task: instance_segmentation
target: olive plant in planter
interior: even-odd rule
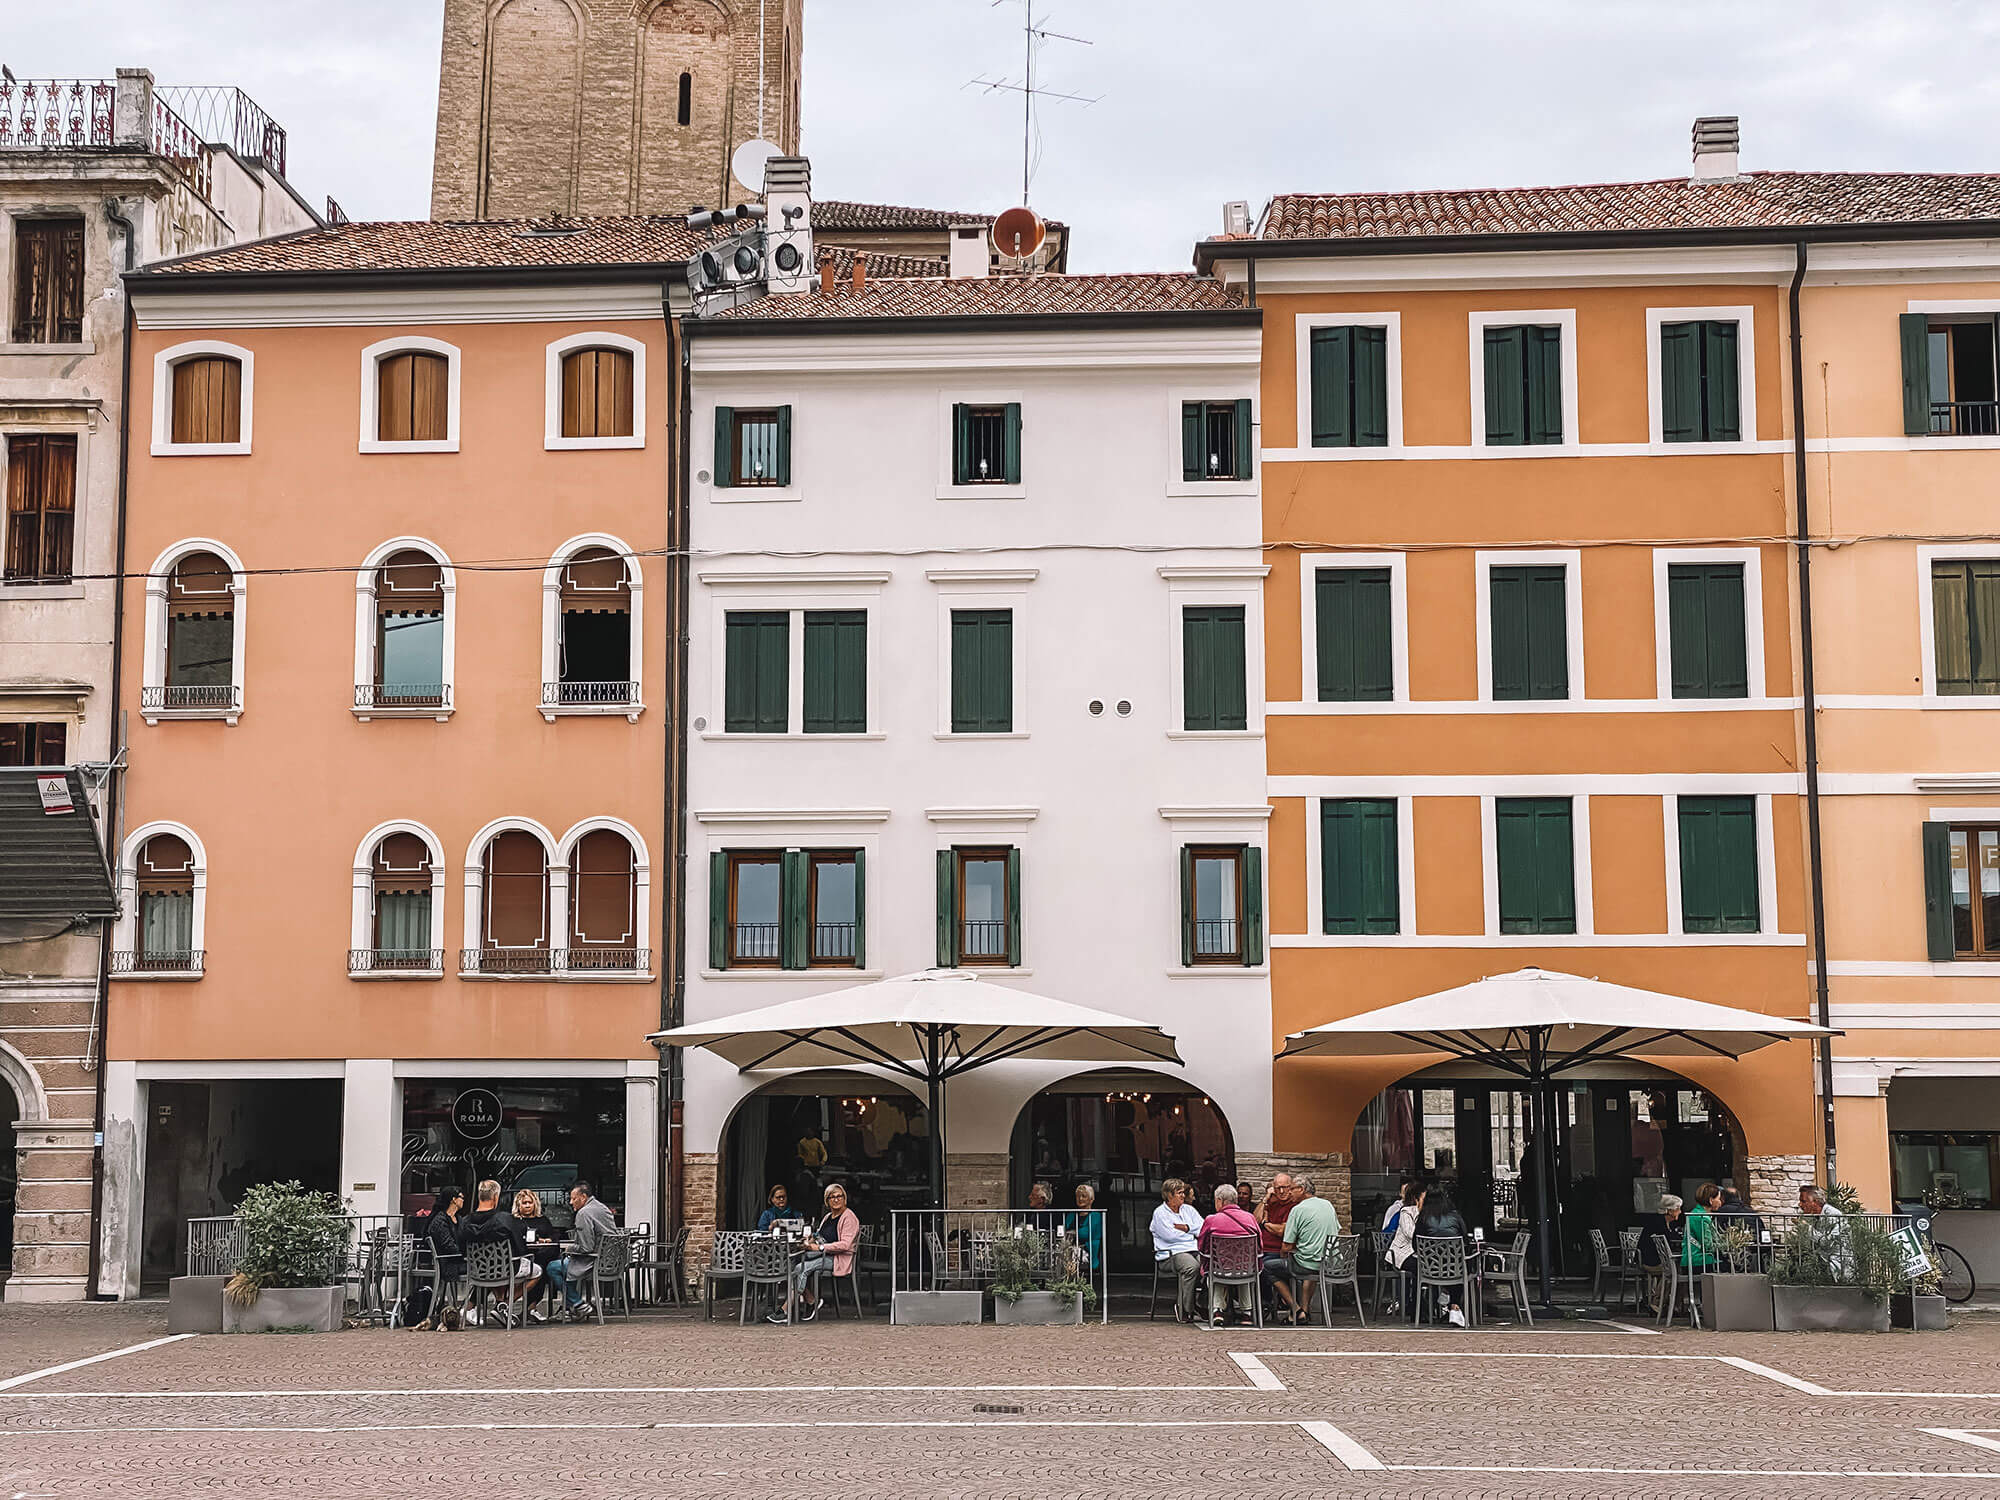
[[[280,1329],[331,1332],[342,1327],[346,1291],[336,1277],[347,1234],[342,1201],[332,1194],[307,1190],[296,1181],[259,1185],[247,1191],[235,1214],[245,1246],[223,1295],[223,1332],[266,1332]]]
[[[1889,1297],[1901,1281],[1900,1256],[1886,1229],[1866,1217],[1822,1215],[1800,1217],[1791,1224],[1773,1259],[1771,1278],[1775,1327],[1781,1331],[1886,1331],[1889,1326]]]
[[[1085,1306],[1096,1301],[1096,1291],[1081,1276],[1072,1253],[1060,1254],[1060,1265],[1051,1265],[1046,1234],[1034,1229],[995,1237],[990,1250],[996,1323],[1022,1325],[1080,1324]]]
[[[1719,1331],[1768,1331],[1774,1327],[1771,1278],[1754,1269],[1754,1241],[1749,1229],[1731,1226],[1716,1228],[1712,1243],[1717,1265],[1703,1273],[1702,1300],[1713,1328]]]

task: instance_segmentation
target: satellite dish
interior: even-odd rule
[[[736,180],[751,192],[762,192],[765,165],[771,159],[782,154],[778,146],[766,140],[752,138],[738,146],[731,157],[731,169]]]
[[[1038,252],[1046,238],[1046,226],[1039,216],[1026,206],[1008,208],[995,220],[990,234],[995,248],[1004,258],[1025,259]]]

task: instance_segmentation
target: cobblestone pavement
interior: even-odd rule
[[[452,1491],[529,1497],[794,1496],[1315,1495],[2000,1495],[2000,1321],[1976,1319],[1928,1336],[1641,1334],[1577,1324],[1533,1331],[1194,1330],[1141,1322],[1068,1329],[900,1329],[848,1322],[782,1329],[673,1317],[597,1326],[428,1334],[374,1330],[319,1336],[165,1338],[163,1308],[141,1306],[0,1307],[0,1497],[363,1496],[422,1494],[443,1478]]]

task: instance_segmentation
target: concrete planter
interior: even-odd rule
[[[279,1329],[308,1329],[315,1332],[335,1332],[344,1326],[345,1287],[339,1286],[307,1288],[266,1288],[248,1308],[238,1306],[226,1297],[222,1298],[222,1331],[226,1333],[261,1333]]]
[[[1937,1331],[1948,1328],[1948,1310],[1945,1298],[1938,1294],[1923,1294],[1897,1293],[1890,1297],[1891,1326],[1918,1331]]]
[[[1047,1291],[1029,1291],[1012,1301],[998,1296],[994,1298],[995,1322],[1001,1325],[1038,1326],[1081,1325],[1084,1299],[1080,1296],[1074,1297],[1066,1305],[1056,1293]]]
[[[169,1282],[169,1334],[223,1332],[223,1288],[228,1278],[220,1275],[174,1277]]]
[[[1702,1275],[1702,1301],[1711,1327],[1717,1331],[1770,1331],[1775,1327],[1772,1289],[1768,1277],[1762,1274],[1750,1274],[1709,1272]]]
[[[1887,1299],[1877,1302],[1859,1288],[1839,1286],[1789,1286],[1773,1283],[1772,1294],[1775,1328],[1779,1331],[1887,1331],[1890,1325]]]
[[[891,1320],[893,1324],[911,1326],[977,1325],[983,1321],[983,1293],[976,1290],[932,1291],[898,1291],[892,1297]]]

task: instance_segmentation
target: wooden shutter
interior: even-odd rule
[[[633,357],[627,350],[606,348],[574,349],[562,357],[562,435],[571,438],[629,437],[634,435]]]
[[[800,850],[785,850],[780,857],[780,967],[791,970],[803,969],[809,966],[811,950],[811,914],[809,908],[810,874],[807,854]]]
[[[1533,325],[1524,330],[1527,426],[1527,442],[1536,445],[1554,445],[1563,442],[1563,419],[1561,345],[1561,327],[1552,325]]]
[[[7,483],[4,577],[9,580],[63,581],[72,573],[75,500],[76,439],[70,435],[16,435],[6,441]]]
[[[1324,702],[1347,701],[1391,701],[1394,690],[1390,569],[1383,568],[1318,569],[1315,593],[1315,624],[1318,662],[1318,700]]]
[[[709,908],[709,968],[716,971],[727,970],[729,962],[729,855],[723,851],[712,851],[710,857]]]
[[[936,966],[940,968],[954,968],[958,966],[958,918],[955,850],[945,849],[936,853]]]
[[[507,830],[495,836],[487,846],[484,863],[485,930],[483,946],[491,948],[545,950],[549,946],[547,924],[547,854],[539,839],[524,830]]]
[[[1740,400],[1740,379],[1738,353],[1739,325],[1733,322],[1710,322],[1702,323],[1706,440],[1716,442],[1735,442],[1741,437]]]
[[[1681,797],[1677,815],[1681,867],[1682,931],[1690,933],[1755,933],[1759,927],[1759,907],[1754,800],[1748,797]]]
[[[791,405],[783,405],[775,408],[776,444],[775,482],[778,487],[790,486],[791,480],[792,411]]]
[[[1190,606],[1183,609],[1184,728],[1188,730],[1241,730],[1247,727],[1247,666],[1245,652],[1245,609],[1241,606]]]
[[[1396,802],[1392,799],[1325,800],[1321,805],[1322,928],[1328,934],[1394,934],[1400,930],[1400,892]]]
[[[1353,419],[1354,392],[1353,329],[1349,327],[1315,328],[1311,333],[1309,371],[1311,386],[1311,444],[1315,447],[1349,447],[1356,443]]]
[[[1255,967],[1264,961],[1264,924],[1263,907],[1262,850],[1254,845],[1243,849],[1242,868],[1242,899],[1243,921],[1241,932],[1241,958],[1244,966]]]
[[[1183,482],[1199,482],[1206,478],[1205,467],[1206,405],[1201,402],[1183,402],[1182,409]]]
[[[725,679],[724,728],[727,733],[785,733],[788,725],[789,689],[789,613],[782,611],[728,612],[725,622]]]
[[[867,616],[865,611],[808,611],[804,621],[804,732],[856,734],[867,732]]]
[[[852,852],[854,901],[854,968],[866,969],[866,912],[865,895],[866,889],[865,850],[858,848]]]
[[[1696,442],[1704,439],[1701,367],[1701,323],[1681,322],[1660,325],[1662,436],[1666,442]]]
[[[1003,458],[1004,482],[1015,486],[1021,482],[1021,451],[1022,411],[1020,403],[1007,403],[1003,409]]]
[[[1194,853],[1193,847],[1184,845],[1179,851],[1180,927],[1180,961],[1182,967],[1192,967],[1194,963],[1195,934]]]
[[[16,220],[15,222],[15,297],[12,338],[14,342],[44,344],[82,341],[84,260],[83,226],[81,219]]]
[[[954,733],[1012,733],[1012,673],[1011,610],[952,611],[952,729]]]
[[[1925,890],[1925,915],[1928,958],[1934,962],[1950,962],[1956,958],[1951,863],[1951,834],[1949,825],[1941,822],[1926,822],[1921,825],[1921,843]],[[1970,872],[1969,880],[1977,876]]]
[[[240,442],[240,417],[242,365],[238,360],[220,355],[193,358],[177,362],[172,368],[171,441],[175,444],[231,444]]]
[[[715,411],[715,435],[712,471],[714,488],[733,488],[733,445],[734,409],[726,406],[718,406]]]
[[[1486,443],[1493,446],[1516,446],[1528,443],[1528,415],[1526,407],[1526,329],[1517,327],[1487,327],[1483,340]]]
[[[1736,564],[1672,564],[1668,576],[1671,686],[1674,698],[1740,698],[1748,696],[1747,649],[1743,567]]]
[[[1575,932],[1572,818],[1569,799],[1499,799],[1496,804],[1496,850],[1501,930],[1503,934],[1558,934]]]
[[[1505,701],[1560,699],[1568,697],[1565,566],[1493,567],[1489,580],[1492,697]]]
[[[1352,328],[1352,441],[1355,446],[1387,446],[1388,400],[1386,360],[1387,327],[1377,325]]]
[[[378,362],[378,439],[382,441],[445,441],[449,435],[449,361],[444,355],[423,351],[403,351],[383,356]]]
[[[1234,479],[1247,480],[1254,476],[1254,428],[1252,416],[1252,401],[1248,398],[1239,398],[1233,404],[1233,423],[1235,458]]]
[[[953,430],[953,483],[959,485],[973,483],[972,462],[972,408],[968,404],[958,403],[952,406]]]
[[[1899,314],[1899,332],[1902,361],[1903,387],[1903,413],[1906,435],[1928,435],[1931,431],[1931,406],[1933,397],[1930,386],[1929,343],[1929,316],[1923,313]]]
[[[1019,967],[1022,962],[1023,942],[1022,937],[1021,854],[1017,846],[1006,849],[1005,870],[1007,916],[1006,955],[1008,967]]]

